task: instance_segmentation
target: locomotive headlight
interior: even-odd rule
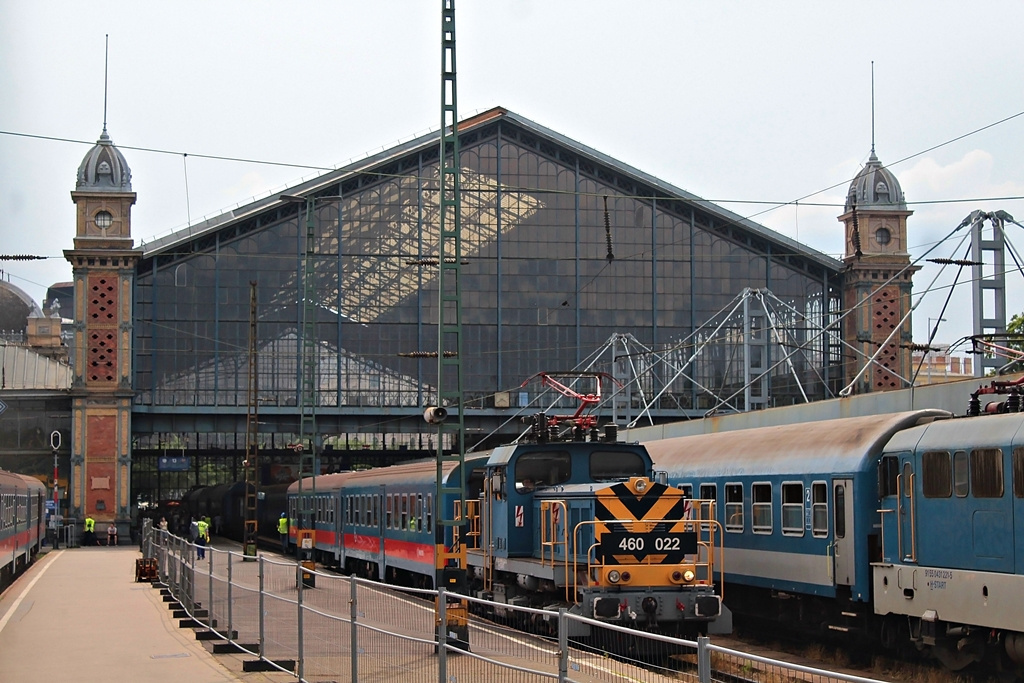
[[[683,575],[683,577],[686,582],[691,582],[694,580],[695,576],[694,572],[691,570],[686,570]]]
[[[618,583],[620,579],[620,573],[616,570],[610,570],[607,575],[608,581],[611,583]]]
[[[642,479],[637,479],[635,482],[635,488],[638,493],[641,493],[646,490],[647,486],[647,482]]]

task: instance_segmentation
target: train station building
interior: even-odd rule
[[[434,454],[437,434],[422,421],[423,408],[437,402],[439,134],[430,133],[141,246],[132,237],[131,167],[105,131],[83,160],[72,195],[78,218],[65,254],[73,268],[73,287],[53,290],[64,306],[25,315],[52,322],[63,317],[70,367],[63,387],[46,388],[39,431],[62,431],[61,466],[68,479],[64,514],[127,523],[141,506],[179,496],[191,486],[238,480],[252,413],[257,410],[263,481],[285,481],[296,474],[299,406],[313,404],[322,472]],[[837,260],[508,110],[496,108],[460,122],[462,247],[461,296],[466,445],[506,441],[524,429],[518,417],[541,411],[573,413],[577,403],[546,393],[536,373],[607,373],[605,416],[623,425],[657,423],[834,398],[847,385],[856,393],[901,388],[909,374],[911,264],[906,240],[908,211],[898,181],[873,155],[853,184],[836,230],[846,230],[846,256]],[[0,396],[15,407],[0,415],[0,448],[9,454],[12,439],[24,439],[24,409],[2,386]],[[17,444],[24,469],[52,473],[53,453],[46,441]],[[303,349],[315,351],[315,386],[303,386]]]

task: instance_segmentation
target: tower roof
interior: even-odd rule
[[[76,191],[131,192],[131,171],[123,155],[113,143],[104,125],[100,138],[85,156],[78,169]]]
[[[886,209],[905,211],[907,207],[902,189],[895,175],[881,164],[872,147],[868,162],[852,181],[848,191],[845,207],[846,212],[851,210],[855,204],[857,208]]]
[[[39,307],[31,297],[23,290],[8,281],[0,280],[0,331],[23,333],[26,329],[28,316],[42,316],[43,314]]]

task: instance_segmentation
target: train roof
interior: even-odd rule
[[[354,485],[369,485],[376,481],[389,480],[395,478],[401,478],[417,480],[432,480],[436,477],[437,465],[435,459],[422,459],[404,463],[355,471],[324,475],[317,475],[315,484],[317,489],[336,489],[350,482]],[[446,474],[452,471],[456,465],[454,461],[445,461],[442,471]],[[468,454],[465,459],[467,464],[483,459],[484,455]],[[311,490],[313,483],[310,477],[302,479],[304,490]],[[289,493],[298,492],[298,481],[289,486]]]
[[[597,447],[605,447],[609,450],[616,450],[627,449],[633,452],[642,452],[641,443],[631,442],[559,441],[551,441],[547,442],[527,442],[498,446],[488,453],[483,451],[481,455],[488,456],[487,464],[492,467],[509,464],[515,454],[528,451],[532,452],[541,451],[570,451],[577,449],[584,448],[588,451],[592,451]]]
[[[25,486],[32,489],[45,489],[46,485],[39,479],[33,476],[15,473],[5,470],[0,469],[0,483],[4,483],[18,487]]]
[[[699,477],[804,474],[818,472],[853,472],[862,469],[868,460],[878,455],[893,436],[902,430],[924,423],[951,417],[949,411],[925,409],[899,413],[836,419],[673,438],[643,442],[653,458],[656,470],[666,470],[672,478]]]
[[[952,420],[936,422],[900,432],[891,439],[886,447],[886,452],[893,452],[913,450],[934,450],[951,451],[960,449],[969,450],[979,448],[1000,448],[1009,444],[1018,445],[1024,441],[1021,414],[1012,414],[985,415],[970,417],[958,417]]]

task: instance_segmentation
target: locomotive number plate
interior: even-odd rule
[[[647,533],[634,533],[611,531],[601,535],[599,552],[604,558],[605,563],[615,556],[633,556],[639,561],[650,555],[665,555],[665,562],[671,563],[681,561],[684,555],[697,553],[698,544],[696,532],[671,533],[658,531]]]

